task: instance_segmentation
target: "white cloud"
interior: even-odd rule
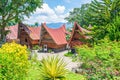
[[[69,13],[64,13],[65,9],[65,7],[63,6],[57,6],[53,9],[48,6],[48,4],[44,3],[42,7],[43,8],[37,8],[35,12],[34,11],[34,15],[33,13],[30,18],[25,18],[25,19],[24,23],[31,24],[35,24],[33,23],[38,22],[40,24],[44,22],[49,23],[65,22],[67,22],[67,21],[63,19],[69,15]]]
[[[57,14],[61,14],[64,13],[65,9],[65,7],[63,6],[57,5],[59,6],[55,7],[55,11]]]
[[[44,3],[42,7],[43,8],[37,8],[35,13],[34,11],[34,14],[43,14],[52,15],[56,13],[52,10],[54,9],[52,9],[47,5],[49,4]]]
[[[93,0],[82,0],[81,3],[84,4],[89,3]]]

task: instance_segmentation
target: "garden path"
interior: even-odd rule
[[[80,63],[76,62],[72,62],[72,59],[69,57],[64,56],[65,53],[67,53],[67,49],[66,51],[64,51],[56,53],[37,53],[38,57],[38,60],[41,60],[44,56],[46,58],[48,56],[53,56],[53,55],[57,56],[57,55],[62,58],[64,59],[64,60],[67,64],[66,69],[70,70],[71,72],[72,68],[78,67],[76,66]]]

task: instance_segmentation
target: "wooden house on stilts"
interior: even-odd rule
[[[20,44],[25,45],[29,48],[33,48],[35,45],[39,45],[40,35],[41,27],[29,27],[21,23],[20,22],[18,29],[18,37],[20,41]]]
[[[46,26],[46,23],[44,23],[41,25],[41,29],[40,33],[41,31],[40,36],[40,44],[43,48],[46,47],[44,48],[48,47],[46,48],[51,49],[56,52],[59,51],[64,50],[65,49],[67,44],[66,37],[66,32],[65,25],[63,25],[59,28],[55,29],[49,28]]]
[[[86,32],[87,33],[91,32],[83,28],[78,24],[75,21],[74,26],[72,32],[70,36],[71,36],[69,40],[69,42],[67,42],[66,37],[67,32],[65,26],[66,25],[62,25],[61,27],[55,29],[47,27],[46,23],[42,23],[40,27],[28,27],[28,26],[21,23],[18,24],[9,28],[9,30],[12,32],[8,34],[6,38],[7,38],[8,43],[9,42],[12,40],[18,40],[20,44],[25,45],[29,48],[31,48],[31,49],[36,45],[37,45],[41,46],[43,49],[46,48],[48,52],[49,48],[50,49],[54,51],[55,52],[62,51],[60,50],[65,50],[68,43],[70,47],[71,48],[75,48],[73,47],[78,46],[86,43],[82,40],[84,39],[85,40],[90,39],[90,36],[86,36]]]
[[[79,46],[84,44],[86,43],[82,40],[84,40],[90,39],[90,36],[86,36],[85,34],[91,32],[83,28],[77,23],[75,21],[74,26],[72,30],[71,37],[69,41],[69,46],[72,48],[76,47],[74,46]]]
[[[6,41],[9,42],[13,42],[13,41],[17,43],[19,43],[18,34],[18,27],[19,25],[17,23],[16,25],[10,26],[5,28],[5,30],[8,30],[9,32],[6,36]]]

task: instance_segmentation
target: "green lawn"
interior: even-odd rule
[[[39,65],[35,63],[35,64],[30,65],[28,73],[28,78],[27,76],[26,80],[42,80],[41,77],[39,67]]]
[[[75,56],[74,55],[74,54],[70,52],[68,52],[64,54],[64,56],[69,57]]]
[[[72,58],[72,62],[78,61],[77,60],[77,56],[74,56],[76,55],[70,52],[68,52],[64,54],[64,56]]]
[[[74,72],[70,72],[66,75],[67,79],[68,80],[85,80],[87,79],[83,76],[78,74],[72,73]]]

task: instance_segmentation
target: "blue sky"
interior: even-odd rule
[[[82,4],[89,3],[92,1],[90,0],[44,0],[44,2],[42,6],[42,8],[37,8],[35,12],[32,14],[31,14],[30,18],[25,18],[25,19],[24,23],[31,24],[35,24],[33,23],[38,22],[40,24],[44,22],[49,23],[60,23],[58,22],[66,23],[67,21],[63,19],[68,16],[69,16],[69,12],[73,10],[75,8],[79,8]]]

